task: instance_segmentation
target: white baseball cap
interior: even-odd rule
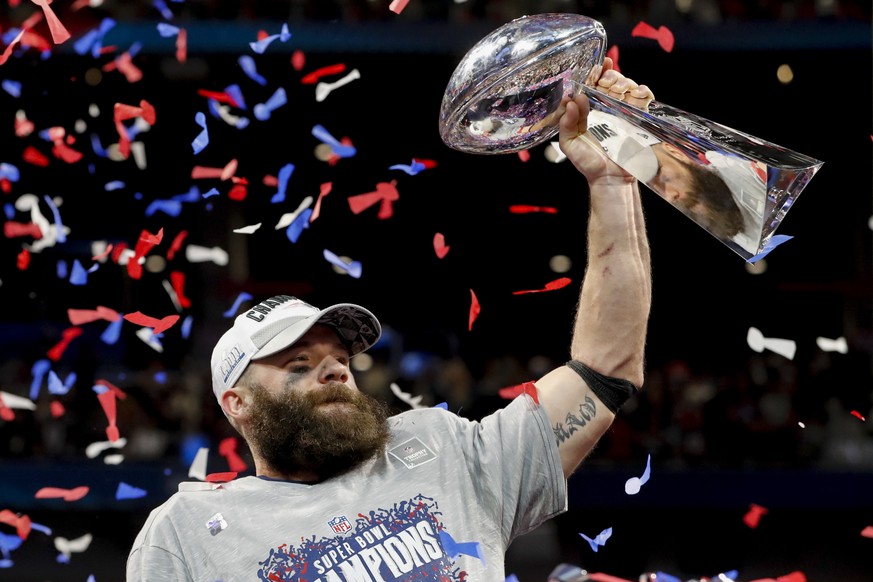
[[[377,342],[381,334],[381,324],[370,311],[358,305],[347,303],[337,304],[321,310],[298,298],[287,295],[277,295],[263,301],[237,316],[232,327],[223,334],[213,350],[211,361],[213,391],[220,404],[223,392],[234,386],[250,362],[276,353],[294,344],[317,322],[333,328],[347,345],[352,356],[367,350]]]

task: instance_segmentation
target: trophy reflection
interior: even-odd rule
[[[499,154],[529,149],[557,135],[561,101],[581,90],[588,97],[591,107],[585,139],[597,143],[613,161],[746,260],[755,261],[771,248],[774,232],[803,189],[821,167],[823,162],[655,100],[643,112],[592,87],[603,63],[606,35],[601,23],[584,16],[560,13],[525,16],[502,26],[478,42],[459,63],[447,87],[440,112],[440,135],[451,148],[470,153]]]

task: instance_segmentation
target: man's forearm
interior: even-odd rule
[[[588,228],[588,262],[579,302],[571,345],[571,357],[581,361],[602,374],[628,380],[639,386],[643,383],[644,349],[651,299],[651,272],[648,245],[637,180],[613,183],[594,183],[590,185],[590,214]]]

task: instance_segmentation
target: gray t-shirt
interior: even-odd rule
[[[312,485],[248,476],[217,486],[205,483],[181,483],[180,490],[152,512],[134,543],[127,562],[127,582],[187,581],[200,582],[275,581],[342,582],[440,581],[501,582],[505,580],[504,565],[506,547],[516,538],[567,509],[567,491],[557,447],[546,412],[525,394],[477,423],[440,408],[410,410],[390,418],[391,438],[384,454],[343,475]]]

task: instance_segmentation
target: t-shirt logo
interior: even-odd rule
[[[346,532],[351,531],[352,527],[348,519],[344,516],[338,516],[328,521],[328,524],[332,529],[335,533],[341,534]]]
[[[421,441],[416,437],[413,438],[392,448],[389,453],[402,462],[409,469],[414,468],[437,458],[435,453]]]

